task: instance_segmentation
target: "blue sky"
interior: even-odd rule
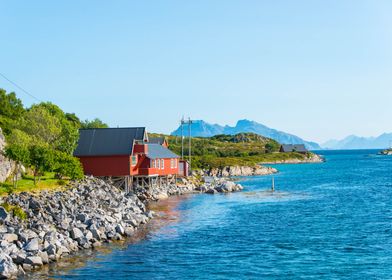
[[[239,119],[247,118],[310,140],[322,142],[331,138],[341,138],[350,134],[368,136],[392,131],[390,126],[392,97],[392,2],[379,0],[283,1],[110,1],[1,1],[0,56],[0,72],[42,100],[54,102],[69,112],[74,112],[83,119],[98,117],[113,126],[146,126],[151,131],[168,133],[175,129],[182,115],[215,123],[232,125]],[[35,101],[0,77],[0,86],[8,91],[16,91],[27,106]]]

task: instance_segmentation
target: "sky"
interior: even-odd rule
[[[339,139],[351,134],[373,136],[392,131],[390,124],[392,117],[392,16],[392,0],[330,0],[264,1],[260,0],[128,1],[71,1],[34,1],[0,0],[0,72],[40,100],[53,102],[67,112],[74,112],[82,119],[100,118],[111,126],[146,126],[150,132],[170,133],[176,128],[182,116],[214,123],[234,125],[238,119],[250,119],[303,138],[321,143],[332,138]],[[0,88],[16,92],[26,106],[38,102],[0,76]]]

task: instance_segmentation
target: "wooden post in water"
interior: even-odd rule
[[[271,191],[274,192],[275,188],[274,176],[273,178],[272,176],[272,182]]]

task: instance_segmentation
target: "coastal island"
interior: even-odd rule
[[[390,149],[386,149],[378,153],[381,155],[388,155],[388,156],[392,155],[392,148],[388,148]]]

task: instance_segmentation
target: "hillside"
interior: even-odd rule
[[[237,126],[232,127],[227,125],[226,126],[222,126],[218,124],[210,124],[202,120],[197,120],[191,125],[192,135],[199,137],[209,137],[220,134],[233,135],[240,133],[253,133],[267,137],[275,140],[280,143],[291,144],[305,144],[306,147],[311,150],[316,150],[321,148],[317,143],[313,142],[306,141],[299,137],[291,134],[274,129],[268,127],[262,124],[252,121],[244,119],[246,120],[239,120],[236,125]],[[172,135],[181,136],[181,127],[172,132]],[[188,130],[188,126],[184,126],[184,133],[186,134]]]
[[[330,149],[384,149],[390,146],[392,141],[392,133],[385,133],[375,137],[360,137],[355,135],[351,135],[341,140],[330,140],[323,144],[323,148]]]
[[[304,155],[297,153],[279,153],[280,144],[275,140],[252,133],[241,133],[234,135],[218,135],[210,137],[196,137],[192,138],[192,166],[195,168],[201,168],[206,169],[227,166],[254,166],[260,163],[267,162],[281,161],[294,159],[303,160],[307,159],[308,155]],[[165,136],[169,141],[169,148],[180,156],[181,154],[181,137],[173,136],[168,136],[157,134],[149,134],[149,136]],[[188,138],[184,139],[184,155],[188,156],[188,148],[187,144]]]

